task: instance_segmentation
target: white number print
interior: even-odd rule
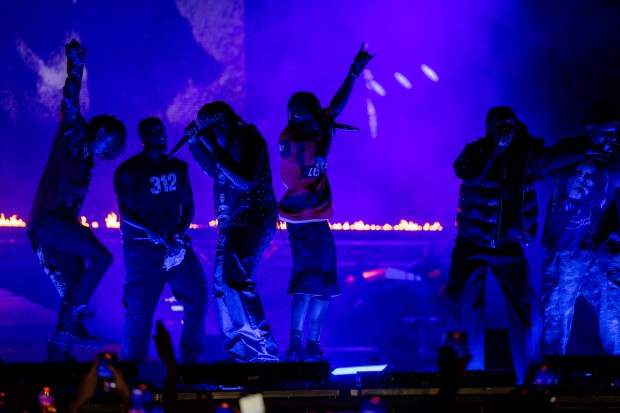
[[[163,191],[164,192],[169,192],[176,191],[176,184],[177,178],[175,173],[171,173],[167,175],[164,174],[160,177],[155,176],[150,178],[150,181],[153,185],[151,189],[151,193],[155,194],[159,194]]]

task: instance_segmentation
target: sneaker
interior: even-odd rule
[[[303,362],[307,361],[308,356],[305,349],[300,347],[301,348],[288,349],[286,352],[286,362]]]
[[[319,347],[318,341],[308,341],[306,344],[306,349],[307,357],[305,361],[308,362],[318,362],[323,361],[323,355],[322,351]]]

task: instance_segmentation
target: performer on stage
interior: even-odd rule
[[[52,150],[37,190],[28,222],[28,234],[44,271],[51,279],[62,298],[56,332],[49,341],[47,361],[70,361],[74,358],[70,353],[70,347],[95,348],[102,346],[100,340],[90,335],[82,321],[94,317],[94,311],[88,310],[88,304],[101,279],[113,261],[112,254],[103,246],[90,229],[80,224],[78,217],[89,187],[95,157],[101,160],[113,160],[125,149],[126,129],[122,122],[112,116],[100,115],[87,122],[80,112],[79,98],[86,54],[86,49],[75,39],[65,46],[67,61],[67,76],[63,90],[60,123],[52,143]]]
[[[199,363],[203,355],[206,316],[208,297],[207,281],[201,265],[191,246],[191,240],[186,233],[194,216],[194,204],[187,163],[167,155],[167,138],[164,125],[160,119],[152,117],[139,122],[138,132],[144,151],[123,162],[115,171],[114,186],[118,199],[126,274],[123,296],[123,303],[126,308],[122,346],[122,359],[142,363],[147,361],[154,314],[166,281],[170,286],[175,298],[183,305],[184,313],[180,347],[181,362],[186,363]]]
[[[328,221],[332,216],[332,198],[327,175],[327,159],[335,129],[334,119],[344,110],[356,80],[372,57],[362,46],[356,55],[344,81],[332,99],[328,107],[322,109],[317,96],[308,92],[296,92],[288,102],[288,124],[279,138],[281,160],[280,175],[287,189],[279,205],[279,218],[286,222],[293,259],[293,271],[287,293],[292,294],[290,341],[285,360],[293,362],[322,360],[322,352],[319,347],[320,335],[330,299],[340,294],[336,264],[336,248]],[[308,341],[303,349],[304,322],[309,317]]]
[[[544,355],[564,355],[571,331],[576,299],[581,295],[589,302],[598,318],[600,339],[606,354],[620,355],[620,238],[618,234],[618,204],[613,203],[614,191],[619,197],[620,175],[620,160],[617,153],[618,127],[620,118],[616,108],[608,102],[601,102],[591,107],[586,136],[571,139],[574,145],[589,143],[600,147],[600,151],[611,154],[609,159],[601,160],[588,158],[575,162],[553,171],[554,185],[545,223],[543,245],[547,248],[543,264],[543,285],[542,308],[543,322],[542,351]]]
[[[538,175],[582,158],[578,148],[561,142],[551,147],[543,147],[543,140],[533,138],[510,107],[501,106],[490,109],[486,119],[486,136],[466,145],[454,164],[456,174],[461,180],[457,217],[457,235],[452,255],[447,291],[446,326],[448,331],[466,331],[469,335],[469,348],[472,355],[470,369],[479,370],[484,369],[484,293],[487,272],[491,272],[497,279],[503,294],[509,322],[511,350],[518,381],[522,383],[535,354],[536,337],[532,336],[535,317],[535,299],[530,278],[530,269],[521,244],[529,245],[536,235],[538,208],[534,183]]]
[[[204,105],[198,113],[198,125],[193,120],[186,129],[191,153],[206,174],[214,179],[214,201],[219,233],[215,260],[214,291],[224,348],[229,360],[240,362],[265,362],[278,361],[278,349],[256,288],[254,273],[265,249],[269,244],[275,232],[277,209],[273,188],[269,156],[265,140],[254,126],[246,124],[226,102],[216,101]]]

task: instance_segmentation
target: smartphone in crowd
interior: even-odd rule
[[[465,359],[470,356],[468,348],[468,336],[466,332],[456,331],[448,331],[446,335],[444,342],[444,346],[452,349],[456,354],[459,359]]]
[[[112,352],[105,352],[99,354],[98,366],[97,371],[98,378],[101,380],[104,391],[109,391],[116,388],[116,384],[114,381],[114,375],[110,369],[110,365],[114,365],[117,360],[117,355]]]
[[[539,367],[536,373],[533,384],[540,386],[549,386],[557,384],[558,376],[556,372],[551,368],[544,364],[539,366]]]
[[[50,388],[51,387],[43,387],[38,394],[38,400],[40,408],[42,413],[55,413],[57,412],[55,400]]]
[[[134,413],[157,412],[161,411],[160,406],[156,406],[154,403],[153,393],[148,384],[142,383],[137,386],[138,387],[132,389],[131,394],[130,406],[127,413]]]

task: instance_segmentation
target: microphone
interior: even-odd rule
[[[353,126],[345,124],[337,123],[335,123],[334,126],[335,129],[338,129],[348,131],[352,131],[359,132],[360,130],[360,128]]]
[[[189,140],[191,137],[191,135],[185,134],[173,148],[168,156],[168,160],[172,159],[180,150]]]

